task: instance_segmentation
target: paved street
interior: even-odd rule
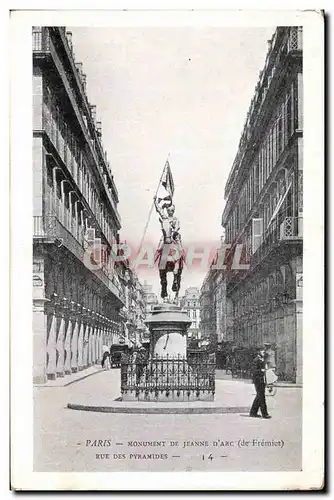
[[[35,430],[34,443],[35,471],[59,472],[64,471],[225,471],[288,471],[301,469],[301,420],[302,390],[298,388],[279,388],[275,397],[267,398],[268,408],[273,418],[269,420],[249,418],[247,413],[223,414],[186,414],[182,415],[164,414],[114,414],[71,410],[66,408],[67,402],[107,401],[111,402],[119,396],[119,370],[99,372],[66,387],[35,387]],[[231,407],[250,406],[254,394],[253,387],[249,382],[234,380],[216,380],[216,399]],[[178,446],[170,446],[171,441],[178,442]]]

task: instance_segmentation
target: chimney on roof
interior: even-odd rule
[[[97,121],[96,124],[97,135],[100,137],[102,136],[102,125],[101,121]]]
[[[220,238],[221,242],[221,244],[224,244],[226,239],[225,231],[223,227],[223,233]]]
[[[82,72],[82,83],[84,91],[85,93],[86,91],[86,74],[83,74]]]
[[[72,53],[73,49],[72,36],[72,32],[68,31],[66,31],[66,36],[69,47]]]
[[[82,73],[83,65],[81,62],[77,62],[76,64],[75,62],[75,65],[79,74],[80,78],[81,78]]]
[[[92,113],[92,118],[94,122],[95,125],[96,121],[96,105],[90,105],[91,115]]]

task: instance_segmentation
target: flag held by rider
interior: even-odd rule
[[[161,184],[164,188],[167,191],[168,195],[161,197],[158,198],[159,205],[162,200],[163,202],[163,206],[166,207],[172,204],[172,199],[174,192],[174,183],[172,174],[170,166],[168,161],[167,159],[161,179]]]

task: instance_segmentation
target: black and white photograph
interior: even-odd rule
[[[322,449],[322,360],[323,327],[321,319],[322,268],[313,269],[323,228],[321,213],[323,162],[322,80],[323,18],[320,12],[277,11],[260,13],[241,11],[223,15],[211,13],[211,22],[187,11],[175,19],[167,12],[151,18],[130,12],[81,12],[28,13],[20,26],[20,11],[13,15],[16,37],[26,40],[22,68],[15,64],[13,92],[27,94],[27,126],[20,123],[19,103],[14,106],[12,141],[22,136],[22,150],[13,155],[13,171],[26,170],[20,184],[24,199],[13,189],[17,227],[20,232],[20,212],[27,222],[22,230],[22,254],[27,262],[26,278],[12,288],[16,297],[22,286],[22,316],[16,308],[12,334],[26,359],[21,367],[13,366],[13,383],[30,404],[26,424],[23,399],[14,397],[13,486],[20,489],[92,489],[150,489],[150,473],[185,473],[189,485],[198,472],[220,473],[211,487],[226,489],[320,489],[323,481]],[[62,473],[88,473],[113,473],[103,481],[63,479]],[[145,473],[145,487],[129,480],[112,482],[117,473]],[[29,472],[21,455],[23,426],[29,442]],[[46,473],[58,478],[46,485]],[[229,473],[241,473],[235,481]]]

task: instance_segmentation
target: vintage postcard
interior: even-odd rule
[[[323,236],[324,122],[324,13],[319,11],[204,11],[172,11],[13,11],[11,17],[11,75],[12,317],[11,335],[12,437],[12,488],[18,490],[289,490],[322,489],[324,482]]]

